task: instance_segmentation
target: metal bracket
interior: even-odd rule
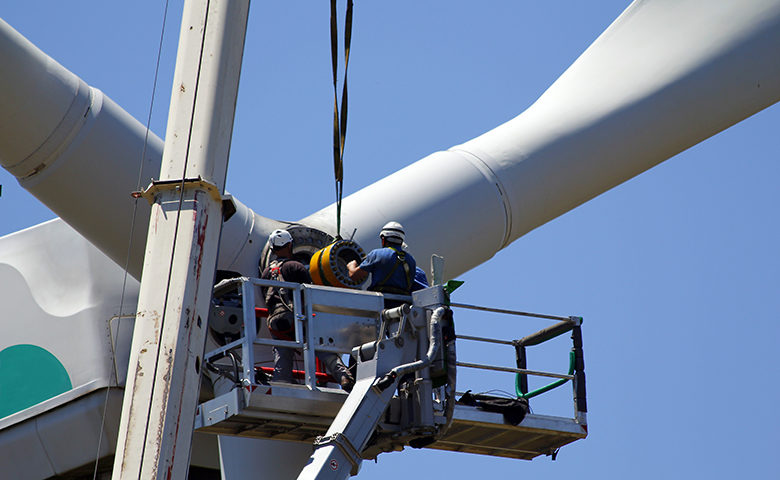
[[[162,191],[171,190],[179,190],[183,188],[187,189],[198,188],[204,190],[210,194],[215,201],[221,202],[223,199],[218,187],[214,184],[205,180],[200,176],[193,178],[161,180],[152,180],[148,187],[144,190],[131,192],[131,197],[136,198],[145,198],[150,204],[154,204],[156,196]]]
[[[350,462],[352,467],[350,472],[352,476],[357,475],[362,458],[357,450],[347,437],[340,432],[338,432],[328,436],[318,436],[315,440],[313,445],[315,449],[324,446],[332,444],[338,447]]]
[[[223,219],[226,222],[236,211],[235,204],[231,195],[227,194],[223,196],[218,188],[215,184],[205,180],[200,176],[192,178],[161,180],[152,180],[146,189],[139,191],[134,191],[130,194],[132,198],[145,198],[151,206],[155,203],[155,199],[160,192],[170,190],[193,189],[198,189],[206,191],[216,201],[222,203]]]

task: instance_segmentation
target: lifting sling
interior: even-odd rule
[[[337,21],[336,0],[331,0],[331,13],[330,22],[332,69],[334,96],[333,145],[334,174],[336,187],[336,217],[337,237],[340,238],[341,216],[341,208],[343,189],[343,158],[347,124],[347,108],[348,104],[347,85],[347,72],[351,39],[353,0],[347,0],[344,47],[345,61],[344,79],[341,102],[341,115],[339,115],[337,80],[337,70],[338,44]]]

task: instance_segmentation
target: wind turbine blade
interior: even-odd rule
[[[704,0],[669,1],[665,0],[634,2],[524,114],[492,131],[455,149],[478,155],[499,175],[509,194],[513,216],[509,237],[510,241],[780,100],[780,1],[742,0],[712,2]]]
[[[132,231],[132,247],[128,253],[134,205],[130,192],[147,186],[150,179],[159,177],[163,146],[162,140],[140,123],[99,90],[92,87],[37,48],[0,18],[0,93],[0,165],[16,176],[20,184],[120,266],[125,267],[136,278],[140,278],[145,248],[150,208],[142,199],[135,213],[135,225]],[[269,232],[283,224],[257,215],[240,202],[234,201],[238,212],[224,225],[218,268],[252,273],[256,271],[260,247],[248,249],[247,244],[263,245]]]
[[[21,185],[120,265],[125,266],[133,207],[129,193],[135,189],[140,172],[143,183],[158,175],[163,141],[150,134],[141,173],[139,164],[144,146],[145,128],[100,91],[91,87],[41,51],[6,23],[0,19],[0,63],[4,66],[0,79],[0,126],[0,164],[15,176]],[[130,271],[139,277],[143,257],[148,213],[147,209],[140,209],[133,238],[134,249],[131,255]]]
[[[344,232],[359,227],[356,240],[365,246],[373,245],[380,226],[389,219],[404,223],[413,253],[424,259],[435,253],[445,256],[449,278],[481,264],[514,240],[592,198],[780,100],[780,0],[640,0],[633,3],[532,106],[516,118],[475,139],[444,152],[438,152],[346,198],[343,205]],[[301,221],[332,232],[333,206]]]

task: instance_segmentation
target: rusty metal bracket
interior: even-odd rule
[[[232,195],[227,194],[222,195],[216,185],[203,179],[200,175],[199,177],[167,180],[152,180],[148,187],[144,190],[131,192],[131,197],[136,199],[143,198],[153,205],[156,197],[160,192],[168,190],[181,190],[182,187],[189,189],[195,188],[207,191],[214,200],[222,203],[223,216],[223,220],[226,221],[236,212],[236,207]]]
[[[139,191],[135,191],[131,192],[131,198],[144,198],[152,205],[155,201],[156,196],[161,192],[167,190],[196,189],[204,190],[209,193],[214,200],[218,202],[222,202],[223,198],[217,186],[214,184],[205,180],[200,176],[191,178],[164,180],[153,180],[146,189]]]

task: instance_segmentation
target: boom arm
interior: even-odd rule
[[[441,325],[446,309],[439,304],[425,308],[404,306],[382,312],[383,326],[380,330],[380,339],[357,349],[358,367],[358,381],[325,435],[315,440],[315,451],[298,479],[303,480],[330,480],[343,479],[358,473],[366,446],[393,398],[400,381],[408,375],[416,377],[409,387],[417,391],[411,404],[412,411],[404,416],[417,420],[390,435],[401,448],[411,438],[434,438],[446,430],[447,423],[436,425],[433,419],[433,410],[430,372],[428,368],[436,356],[441,354],[442,338]],[[430,289],[440,294],[435,296],[444,299],[441,287]],[[381,435],[377,435],[374,443],[382,443]]]

